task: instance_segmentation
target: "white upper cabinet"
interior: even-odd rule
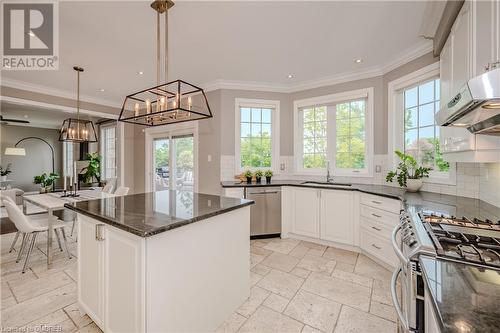
[[[500,37],[500,0],[484,1],[466,0],[454,23],[449,36],[440,54],[441,107],[445,106],[468,80],[485,72],[486,66],[499,60]],[[440,127],[440,148],[449,162],[495,162],[497,154],[487,155],[485,151],[500,150],[500,138],[487,135],[474,135],[464,128],[456,127]]]

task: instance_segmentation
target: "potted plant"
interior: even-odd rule
[[[262,178],[264,174],[262,170],[257,170],[255,173],[256,182],[259,183],[261,182],[261,178]]]
[[[96,153],[88,153],[86,156],[86,161],[88,161],[88,165],[80,171],[83,172],[82,177],[84,183],[92,185],[99,186],[100,180],[100,166],[101,156]],[[96,180],[96,182],[93,181]]]
[[[34,177],[34,184],[41,184],[40,193],[45,193],[50,191],[50,188],[55,181],[55,180],[59,179],[59,175],[56,173],[50,173],[48,176],[45,172],[41,175],[37,176]]]
[[[423,178],[428,177],[430,172],[433,169],[428,167],[419,166],[416,160],[413,156],[409,155],[397,150],[395,153],[399,158],[401,160],[397,167],[395,171],[391,171],[387,174],[386,179],[387,182],[392,182],[394,178],[396,178],[400,186],[406,189],[411,192],[417,192],[421,187],[423,182]]]
[[[6,181],[7,179],[7,175],[11,173],[12,172],[10,168],[11,167],[11,163],[9,163],[5,169],[1,166],[0,167],[0,180],[2,181]]]
[[[244,176],[246,177],[247,181],[247,183],[251,183],[252,181],[253,173],[249,170],[248,170],[244,172]]]
[[[271,182],[271,178],[273,175],[273,174],[272,170],[266,170],[264,174],[266,178],[266,182],[269,183]]]

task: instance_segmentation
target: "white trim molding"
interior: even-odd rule
[[[388,168],[392,169],[396,167],[398,162],[394,152],[396,150],[403,150],[404,134],[404,113],[399,111],[398,106],[403,105],[403,97],[401,91],[412,86],[416,86],[421,82],[434,78],[438,78],[440,73],[439,62],[436,62],[388,83]],[[449,177],[440,177],[435,174],[423,181],[425,182],[449,185],[456,185],[456,166],[450,163]]]
[[[333,176],[362,177],[373,177],[374,138],[373,118],[374,110],[374,87],[327,95],[294,101],[293,107],[294,127],[294,175],[325,175],[327,171],[326,168],[316,169],[303,169],[302,151],[303,147],[302,130],[300,116],[300,109],[307,106],[324,105],[330,105],[357,99],[366,99],[365,110],[365,148],[366,166],[363,171],[350,169],[341,170],[336,168],[335,163],[335,149],[327,149],[327,160],[332,161],[331,166]],[[335,113],[329,109],[327,113],[327,135],[328,147],[332,145],[335,146],[336,139],[335,122]]]
[[[271,165],[270,169],[277,175],[280,171],[279,165],[280,161],[280,100],[251,99],[241,98],[236,98],[235,101],[235,170],[236,174],[242,173],[243,169],[241,166],[241,146],[240,148],[241,140],[241,116],[240,107],[243,106],[264,108],[268,108],[272,109],[271,118]],[[264,169],[262,168],[248,168],[251,169]]]
[[[42,94],[74,100],[76,100],[75,92],[45,86],[23,81],[3,77],[1,83],[1,85],[6,87]],[[100,98],[98,98],[86,95],[80,95],[81,102],[93,103],[95,104],[121,109],[123,105],[119,102],[116,102]]]
[[[283,84],[267,82],[257,82],[241,81],[218,79],[202,85],[205,91],[211,91],[220,89],[237,90],[258,91],[284,93],[291,93],[353,81],[371,78],[381,76],[428,53],[432,51],[432,42],[425,40],[414,47],[402,53],[400,57],[381,66],[377,66],[360,70],[346,72],[311,80],[293,84]]]

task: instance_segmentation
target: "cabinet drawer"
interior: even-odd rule
[[[394,267],[396,266],[397,262],[397,258],[392,247],[390,240],[379,237],[375,235],[369,231],[363,228],[361,228],[360,238],[361,248],[368,253],[376,257],[382,261]]]
[[[392,229],[388,227],[388,226],[384,224],[374,220],[368,219],[362,216],[360,219],[362,231],[364,229],[370,232],[386,239],[390,239],[392,231]]]
[[[361,194],[360,202],[365,205],[373,207],[394,213],[399,214],[401,208],[401,204],[399,200],[384,197],[365,193]]]
[[[386,225],[390,228],[396,226],[399,221],[399,214],[395,214],[387,211],[375,208],[362,204],[360,210],[361,216],[365,217],[365,218],[373,220]]]

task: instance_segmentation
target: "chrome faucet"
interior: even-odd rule
[[[330,163],[331,162],[327,161],[327,167],[326,182],[333,182],[333,178],[330,174],[330,170],[329,172],[330,167]]]

